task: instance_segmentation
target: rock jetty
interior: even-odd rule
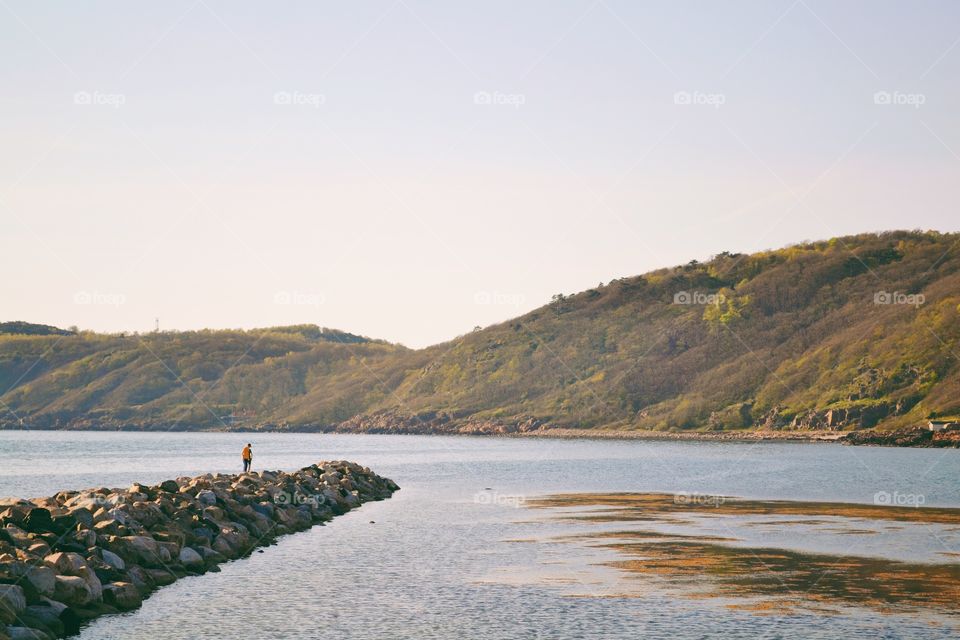
[[[219,563],[246,556],[257,548],[270,544],[279,536],[307,529],[369,501],[386,499],[400,487],[354,462],[320,462],[292,473],[264,471],[233,475],[211,474],[167,480],[155,485],[135,484],[126,490],[101,488],[82,491],[63,491],[51,497],[30,500],[0,499],[0,640],[48,640],[75,634],[84,622],[100,615],[135,609],[153,590],[185,576],[218,570]]]

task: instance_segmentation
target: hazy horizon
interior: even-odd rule
[[[84,6],[35,4],[19,0],[0,4],[0,100],[3,108],[0,195],[3,321],[18,320],[110,332],[165,329],[246,328],[310,323],[422,348],[541,307],[551,296],[729,251],[746,253],[835,236],[896,229],[957,230],[960,86],[959,4],[947,2],[749,2],[718,4],[588,2],[460,5],[399,0],[353,5],[289,4],[281,11],[248,2],[187,1],[150,5],[96,2]]]

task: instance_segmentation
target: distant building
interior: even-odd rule
[[[933,432],[948,430],[953,430],[958,427],[958,423],[956,421],[934,420],[930,420],[928,423],[928,429]]]

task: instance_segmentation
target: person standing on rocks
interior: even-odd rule
[[[252,447],[250,443],[247,444],[242,451],[243,471],[248,473],[251,469],[252,463]]]

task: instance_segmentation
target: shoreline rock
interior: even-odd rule
[[[294,472],[266,471],[233,475],[213,474],[169,480],[153,485],[134,484],[128,489],[99,488],[82,491],[63,491],[51,497],[32,499],[0,498],[0,638],[31,638],[49,640],[78,633],[82,622],[107,614],[136,609],[151,592],[182,577],[218,570],[218,564],[247,556],[256,549],[271,544],[279,536],[312,528],[369,501],[387,499],[400,488],[392,481],[352,462],[337,461],[317,463]]]

